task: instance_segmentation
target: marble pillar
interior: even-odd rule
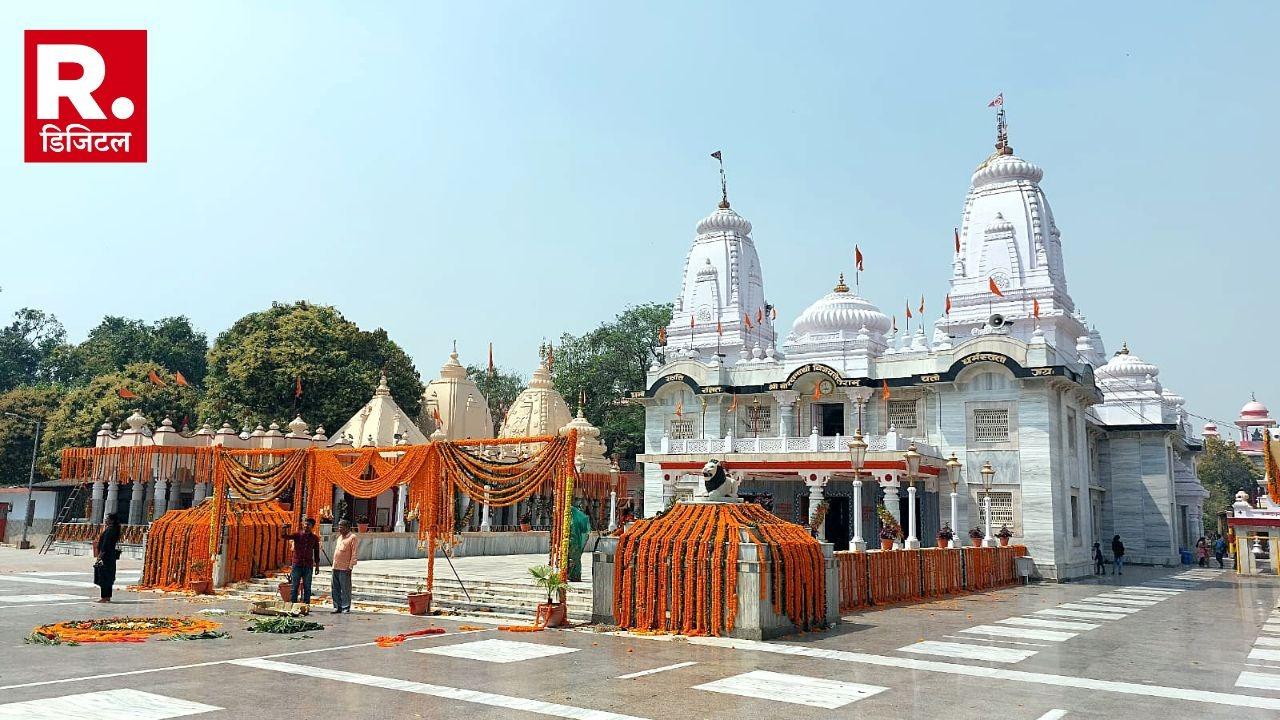
[[[607,527],[607,531],[611,533],[617,529],[616,504],[617,496],[616,489],[611,488],[610,493],[609,518]]]
[[[982,543],[983,547],[995,547],[997,543],[992,533],[990,496],[988,492],[983,498],[984,516],[985,534]]]
[[[481,509],[482,511],[480,529],[481,532],[489,532],[491,529],[490,510],[490,506],[487,501],[489,496],[489,486],[486,484],[485,493],[486,502],[484,502]]]
[[[852,509],[854,521],[853,537],[851,540],[851,549],[855,551],[866,551],[866,544],[863,534],[862,503],[862,489],[863,485],[862,481],[856,479],[853,483],[853,505]]]
[[[953,490],[950,494],[950,519],[951,528],[954,534],[949,544],[951,548],[960,548],[960,526],[958,523],[958,493]]]
[[[195,507],[201,504],[207,495],[207,487],[205,483],[201,482],[197,482],[194,486],[193,493],[193,501],[192,506]]]
[[[158,519],[163,516],[167,509],[167,502],[168,486],[169,482],[165,479],[157,479],[154,484],[153,513],[153,520]]]
[[[917,497],[917,489],[914,483],[908,485],[908,532],[905,547],[908,549],[917,549],[921,546],[917,536],[917,509],[916,505]]]
[[[900,516],[899,489],[896,483],[892,481],[883,485],[884,495],[884,506],[891,516],[901,525],[902,519]]]
[[[406,484],[405,486],[399,486],[395,487],[396,495],[395,520],[394,531],[399,533],[406,532],[405,514],[407,499],[407,492],[408,488]]]
[[[117,479],[113,478],[108,483],[106,488],[105,503],[103,513],[103,518],[105,521],[105,516],[110,513],[116,513],[118,510],[118,492],[119,484]]]
[[[142,516],[147,483],[141,480],[137,480],[131,486],[130,500],[127,523],[131,525],[137,525],[142,524],[143,520]]]
[[[101,480],[95,480],[92,486],[91,493],[91,504],[90,515],[88,519],[89,523],[95,525],[101,524],[103,520],[104,496],[104,482]]]
[[[808,524],[819,540],[825,543],[825,523],[820,527],[814,527],[819,507],[824,499],[824,491],[828,477],[820,475],[813,479],[806,477],[804,481],[809,493],[808,514]]]
[[[168,501],[166,507],[173,510],[183,509],[181,506],[181,481],[175,479],[170,481]]]

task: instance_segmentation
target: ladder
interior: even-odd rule
[[[75,510],[82,501],[85,490],[91,482],[81,482],[73,487],[55,520],[39,551],[39,554],[46,554],[54,542],[59,528],[74,518]]]

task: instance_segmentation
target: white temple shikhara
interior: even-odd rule
[[[873,544],[879,525],[873,508],[880,503],[908,530],[907,545],[931,545],[944,522],[962,538],[976,525],[990,541],[991,527],[1008,526],[1016,543],[1026,544],[1046,578],[1069,578],[1091,572],[1091,545],[1121,534],[1132,562],[1171,563],[1200,536],[1204,492],[1195,475],[1193,456],[1201,447],[1190,431],[1182,399],[1155,380],[1159,370],[1125,350],[1108,360],[1099,331],[1091,327],[1068,291],[1059,230],[1040,183],[1044,170],[1013,154],[1001,111],[995,152],[974,171],[964,202],[949,290],[950,311],[935,320],[931,336],[921,326],[900,330],[874,303],[850,290],[844,278],[797,317],[779,347],[749,222],[730,208],[726,193],[716,211],[698,223],[660,361],[648,370],[647,387],[629,397],[646,408],[645,513],[652,516],[678,497],[691,495],[707,458],[719,459],[743,479],[740,493],[797,522],[816,520],[820,502],[827,506],[820,532],[839,549]],[[857,478],[851,466],[850,439],[860,429],[868,448]],[[908,458],[913,450],[921,456],[915,473]]]

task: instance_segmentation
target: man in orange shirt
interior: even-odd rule
[[[331,594],[334,607],[333,613],[351,612],[352,571],[357,562],[359,538],[351,529],[351,523],[343,518],[338,525],[338,535],[335,541],[332,570]]]

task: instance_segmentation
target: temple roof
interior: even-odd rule
[[[544,361],[533,373],[529,386],[519,394],[508,410],[498,437],[521,437],[555,435],[572,420],[572,414],[566,402],[553,386],[550,371]]]
[[[393,399],[384,372],[372,398],[349,420],[332,435],[331,445],[348,443],[355,447],[377,446],[383,447],[401,444],[425,444],[428,439]]]
[[[444,437],[450,440],[473,438],[494,438],[492,416],[486,399],[477,386],[467,375],[466,369],[460,364],[456,348],[441,367],[440,376],[426,385],[423,395],[423,417],[431,419],[434,426],[437,413],[443,425]]]

